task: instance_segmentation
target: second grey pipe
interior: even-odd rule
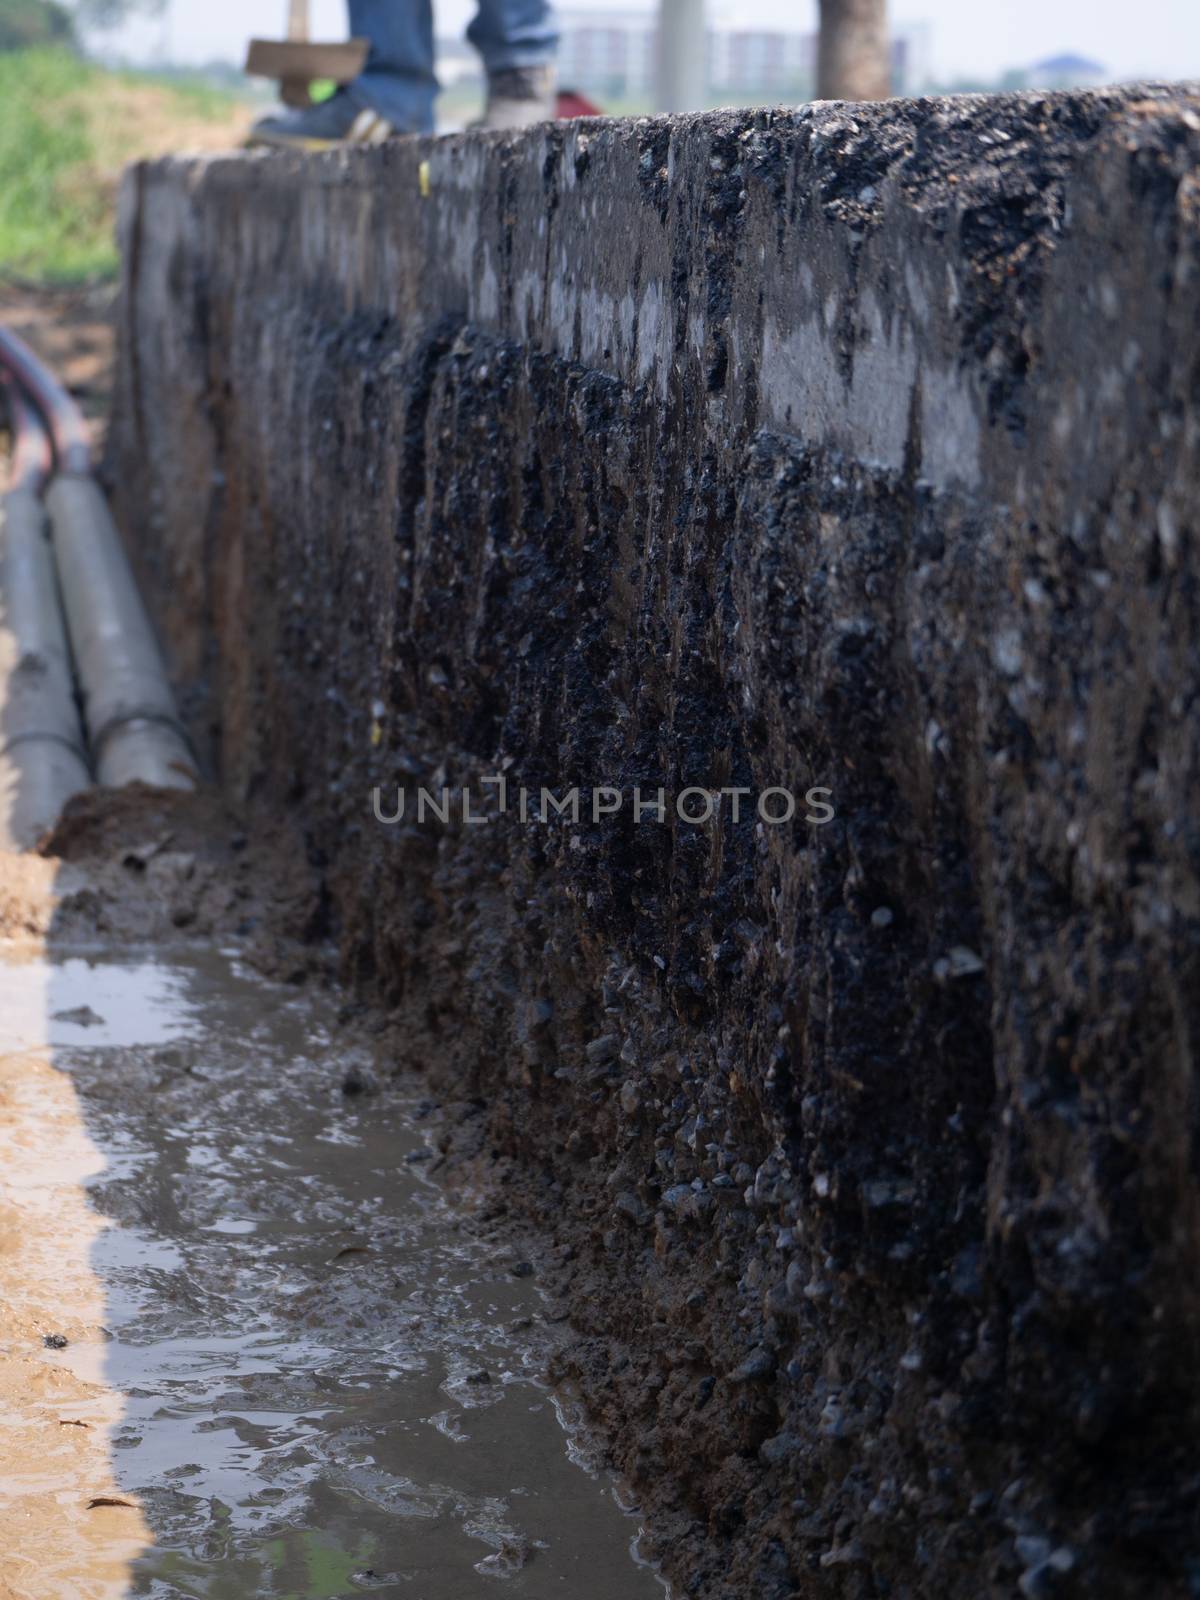
[[[109,508],[97,484],[89,477],[68,473],[54,478],[46,497],[61,591],[84,704],[84,716],[97,780],[104,786],[119,786],[137,779],[162,788],[193,789],[198,782],[197,770],[171,693],[162,656]]]
[[[55,823],[66,800],[91,786],[73,687],[70,660],[60,611],[52,555],[45,536],[43,509],[33,488],[18,486],[0,500],[0,847],[12,850],[28,849]]]

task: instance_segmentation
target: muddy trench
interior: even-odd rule
[[[976,96],[553,128],[491,143],[468,135],[321,157],[145,163],[124,183],[119,347],[103,471],[207,786],[198,795],[84,794],[31,856],[4,863],[3,1230],[5,1418],[0,1600],[77,1596],[49,1552],[86,1552],[97,1596],[544,1595],[766,1600],[1193,1600],[1200,1591],[1200,582],[1200,364],[1200,97],[1146,84],[1093,94]],[[629,797],[828,787],[831,825],[723,808],[696,827],[674,808],[643,826]],[[499,785],[581,796],[581,810],[531,818],[499,800]],[[422,787],[444,802],[435,819],[374,810]]]
[[[363,1592],[441,1600],[495,1594],[650,1599],[670,1591],[641,1554],[641,1521],[631,1495],[607,1470],[572,1389],[546,1380],[564,1320],[541,1283],[550,1255],[545,1237],[511,1227],[472,1172],[446,1162],[455,1129],[479,1108],[435,1103],[421,1079],[379,1064],[393,1056],[385,1018],[350,1004],[330,978],[331,952],[311,937],[309,887],[283,872],[287,851],[247,839],[213,799],[145,793],[84,799],[41,855],[4,860],[0,958],[0,1594],[7,1600],[241,1599],[256,1594],[327,1600]]]

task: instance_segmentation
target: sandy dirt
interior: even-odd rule
[[[83,1600],[114,1600],[123,1593],[128,1563],[150,1536],[140,1508],[120,1491],[108,1445],[121,1411],[120,1396],[103,1381],[105,1300],[90,1258],[105,1224],[87,1200],[85,1184],[105,1163],[86,1129],[70,1079],[54,1067],[45,1048],[5,1052],[0,1058],[0,1284],[0,1414],[0,1500],[8,1507],[0,1531],[0,1568],[6,1575],[0,1594],[24,1597],[78,1596]],[[71,1366],[47,1358],[60,1344],[73,1350]],[[37,986],[33,968],[23,962],[17,972],[24,985]]]

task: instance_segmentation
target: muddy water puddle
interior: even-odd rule
[[[323,998],[269,985],[215,952],[161,960],[148,953],[118,962],[87,954],[8,958],[0,966],[0,1600],[120,1600],[126,1596],[331,1600],[366,1593],[432,1600],[505,1595],[583,1600],[664,1600],[664,1585],[636,1556],[637,1520],[621,1511],[611,1479],[588,1469],[566,1405],[538,1381],[545,1357],[537,1282],[513,1253],[474,1236],[428,1175],[429,1125],[414,1091],[347,1097],[340,1090],[348,1059]]]

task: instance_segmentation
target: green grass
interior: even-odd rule
[[[120,169],[129,160],[185,146],[210,148],[237,142],[238,101],[201,84],[156,79],[138,74],[109,72],[62,48],[0,53],[0,274],[62,283],[111,275],[117,262],[113,233],[114,200]]]

